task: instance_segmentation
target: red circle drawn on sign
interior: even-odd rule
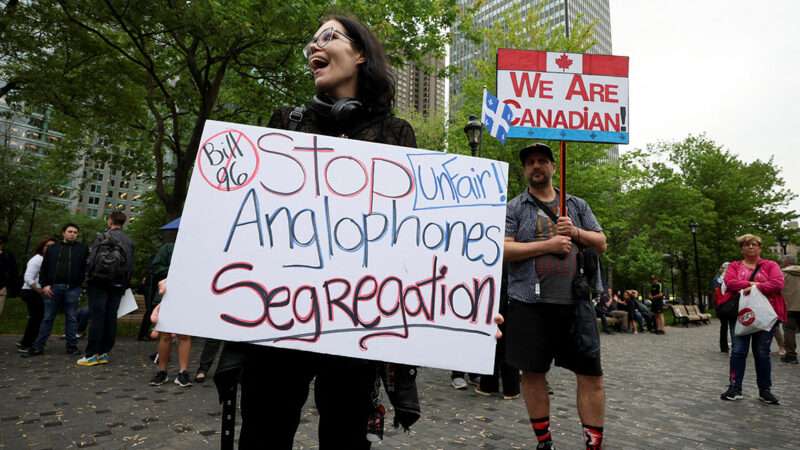
[[[239,130],[231,129],[227,129],[211,136],[203,142],[198,150],[196,163],[197,163],[202,177],[214,189],[225,192],[231,192],[242,188],[248,185],[255,177],[260,165],[260,160],[256,146],[248,136]],[[235,141],[238,147],[243,138],[249,146],[249,149],[245,149],[239,148],[246,156],[251,149],[255,163],[252,171],[247,174],[247,179],[240,184],[231,185],[225,181],[215,180],[206,175],[206,165],[203,164],[203,157],[206,145],[212,141],[226,134],[230,134]],[[224,168],[226,175],[226,180],[230,181],[231,174],[230,170],[233,164],[237,162],[233,156],[232,149],[224,149],[231,153],[227,158],[224,158],[224,167],[219,163],[213,167],[218,171]],[[222,151],[215,148],[214,151]]]

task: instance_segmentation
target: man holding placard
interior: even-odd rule
[[[576,275],[578,246],[603,252],[606,247],[606,238],[589,205],[578,197],[566,195],[567,216],[556,217],[559,207],[559,192],[553,187],[552,180],[555,169],[553,152],[547,145],[538,143],[522,149],[519,154],[529,188],[508,203],[504,247],[505,261],[509,263],[509,304],[507,316],[507,362],[523,371],[523,392],[531,424],[538,441],[537,449],[554,449],[549,428],[549,400],[545,377],[552,362],[577,374],[578,409],[583,425],[587,449],[596,450],[602,447],[604,416],[604,395],[601,363],[599,354],[592,356],[580,352],[570,331],[575,321],[575,299],[571,288]]]

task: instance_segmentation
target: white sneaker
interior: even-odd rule
[[[460,377],[457,377],[452,379],[451,383],[452,387],[458,390],[463,390],[467,388],[468,384],[464,378]]]

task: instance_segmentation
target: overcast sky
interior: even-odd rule
[[[773,156],[789,189],[800,195],[800,22],[800,0],[747,1],[743,0],[610,0],[613,54],[630,57],[630,146],[619,146],[622,152],[662,140],[677,141],[692,133],[705,132],[708,137],[738,155],[743,161],[766,160]],[[790,208],[800,211],[800,199],[792,201]]]

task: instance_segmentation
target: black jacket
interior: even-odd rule
[[[68,252],[69,258],[69,264],[67,280],[57,280],[61,282],[66,281],[70,288],[80,287],[84,280],[86,273],[86,269],[88,257],[88,247],[82,243],[77,241],[72,244],[66,244],[62,242],[58,242],[48,248],[43,260],[39,276],[39,283],[41,287],[50,286],[56,283],[56,274],[59,255],[63,252]]]
[[[5,249],[0,254],[0,289],[4,288],[8,288],[9,292],[12,292],[16,289],[22,287],[13,285],[18,282],[18,270],[16,260],[13,254]]]

